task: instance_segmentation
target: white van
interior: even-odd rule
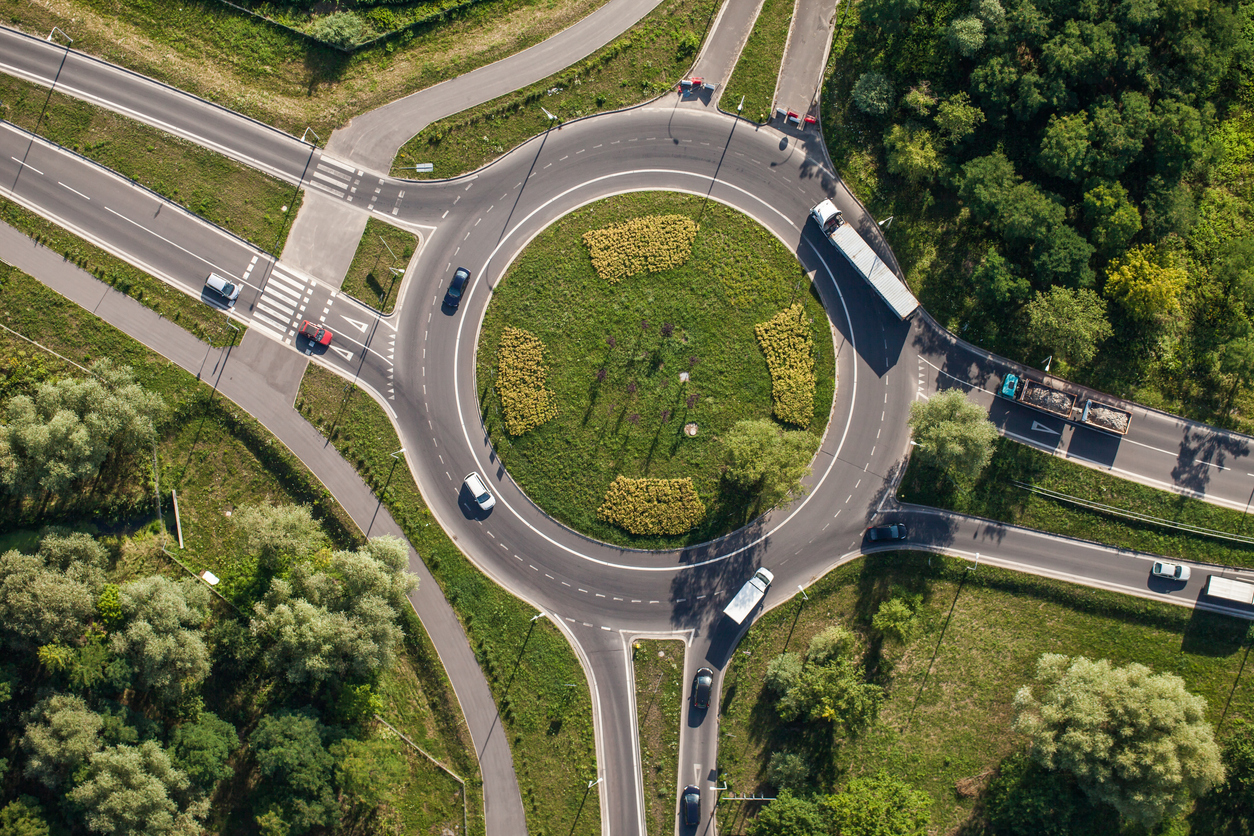
[[[234,303],[238,298],[241,291],[241,286],[215,273],[211,273],[206,281],[205,288],[213,292],[221,297],[230,305]]]

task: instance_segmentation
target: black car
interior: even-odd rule
[[[688,826],[697,826],[700,822],[700,789],[692,785],[685,787],[681,796],[681,804],[684,823]]]
[[[459,267],[455,272],[446,293],[444,304],[451,309],[457,309],[460,303],[463,292],[471,276],[470,272],[465,267]]]
[[[907,536],[907,529],[903,524],[897,523],[887,525],[872,527],[867,529],[867,533],[868,539],[872,541],[891,540],[904,540]]]
[[[698,709],[706,709],[709,705],[713,679],[713,672],[710,668],[701,667],[694,678],[692,696],[693,706]]]

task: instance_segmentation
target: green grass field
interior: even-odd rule
[[[598,794],[585,792],[596,763],[589,691],[580,665],[563,636],[547,619],[531,621],[535,610],[496,585],[472,566],[430,513],[404,461],[389,456],[402,446],[384,411],[359,388],[346,388],[343,379],[312,364],[305,374],[296,407],[319,428],[381,498],[435,576],[463,624],[496,699],[509,740],[531,833],[595,836],[601,832]],[[578,683],[576,688],[566,688],[564,683]]]
[[[1037,494],[1013,485],[1019,482],[1128,511],[1215,531],[1249,536],[1254,530],[1247,514],[1127,481],[1005,439],[999,439],[992,461],[973,488],[967,491],[955,490],[952,483],[921,463],[918,457],[912,458],[899,490],[899,500],[956,511],[1115,546],[1212,563],[1254,567],[1254,545],[1176,530],[1164,525],[1134,521]]]
[[[290,225],[302,201],[302,193],[292,186],[242,164],[124,116],[7,75],[0,75],[0,112],[4,119],[76,152],[143,185],[154,192],[271,253],[281,253]]]
[[[684,665],[684,642],[671,640],[639,640],[632,644],[646,824],[646,833],[650,836],[671,836],[674,831],[677,799],[675,794],[678,769],[678,743],[680,727],[687,704],[683,679]]]
[[[566,216],[534,239],[497,286],[482,327],[477,357],[480,408],[495,448],[513,478],[532,500],[566,525],[602,540],[643,548],[671,548],[704,541],[744,525],[756,515],[754,501],[721,478],[726,452],[718,437],[740,420],[768,418],[772,410],[770,374],[752,329],[795,301],[802,302],[812,322],[817,383],[811,428],[816,447],[831,408],[834,384],[834,356],[828,319],[792,253],[750,219],[713,202],[675,193],[636,193],[595,203]],[[612,286],[597,275],[580,237],[584,232],[640,216],[671,213],[692,216],[700,225],[690,261],[677,269],[635,276]],[[704,523],[678,537],[634,536],[595,518],[610,483],[619,473],[631,477],[692,478],[707,511]],[[558,405],[557,418],[516,438],[505,433],[493,381],[499,336],[506,325],[534,332],[547,346],[548,383]],[[700,426],[695,439],[682,434],[688,421]],[[680,372],[691,374],[689,383],[679,383]]]
[[[719,105],[725,111],[735,111],[743,97],[743,116],[759,123],[766,123],[771,117],[771,108],[795,4],[794,0],[764,0],[754,27],[722,92]]]
[[[400,290],[400,278],[391,272],[391,267],[404,271],[418,242],[418,236],[372,217],[368,222],[341,288],[343,292],[369,306],[388,314],[393,310]]]
[[[671,89],[690,66],[718,7],[712,0],[664,0],[651,13],[622,36],[578,64],[534,84],[429,125],[402,147],[392,163],[392,175],[414,179],[448,178],[474,170],[553,126],[544,110],[564,121],[633,105]],[[416,163],[433,163],[432,173],[415,173]]]
[[[865,557],[837,569],[807,590],[809,601],[798,598],[764,615],[747,633],[724,680],[718,768],[736,794],[766,791],[765,770],[770,753],[787,747],[808,753],[812,769],[810,791],[830,792],[851,777],[887,770],[932,796],[932,833],[954,833],[977,813],[981,790],[1000,761],[1023,746],[1026,739],[1010,730],[1015,690],[1032,679],[1037,657],[1046,652],[1110,659],[1117,664],[1136,662],[1183,677],[1189,690],[1206,697],[1211,723],[1254,717],[1254,680],[1241,668],[1252,639],[1248,622],[982,566],[969,572],[967,562],[911,553],[886,553]],[[866,659],[874,680],[886,685],[887,695],[877,723],[859,738],[839,742],[801,727],[780,724],[762,686],[766,663],[785,649],[804,650],[813,635],[833,622],[866,631],[871,615],[896,586],[924,595],[914,634],[905,646],[872,646]],[[755,806],[731,801],[719,806],[719,822],[724,833],[746,834]]]

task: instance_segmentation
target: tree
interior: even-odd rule
[[[903,177],[913,185],[933,180],[940,169],[940,158],[932,134],[925,129],[913,126],[894,124],[885,135],[884,140],[887,156],[887,164],[889,171]]]
[[[781,750],[772,753],[767,770],[767,779],[769,783],[780,789],[792,789],[799,788],[804,785],[809,776],[809,768],[807,760],[804,756],[795,752]]]
[[[852,632],[840,625],[831,625],[815,635],[810,641],[806,657],[806,663],[813,665],[823,665],[850,654],[856,643],[856,639]]]
[[[147,741],[138,746],[118,745],[92,754],[84,779],[68,794],[69,799],[83,809],[88,827],[92,830],[117,836],[154,836],[188,830],[207,807],[200,807],[194,812],[181,813],[174,797],[189,787],[188,777],[172,765],[164,749],[154,741]]]
[[[335,757],[337,783],[342,793],[350,802],[349,817],[356,822],[368,822],[376,818],[381,805],[387,801],[393,787],[402,786],[410,777],[407,763],[396,755],[392,741],[377,739],[363,741],[347,739],[333,745],[332,753]]]
[[[1120,828],[1110,807],[1093,804],[1077,787],[1074,777],[1069,772],[1048,770],[1035,761],[1025,752],[1017,752],[1002,761],[989,784],[986,805],[986,817],[993,834],[997,836],[1073,836],[1077,834],[1114,833]]]
[[[1083,180],[1089,170],[1092,145],[1087,115],[1082,112],[1061,116],[1055,114],[1051,116],[1042,138],[1038,161],[1043,170],[1054,176],[1078,182]]]
[[[1084,194],[1084,216],[1092,230],[1090,239],[1099,253],[1108,258],[1122,252],[1142,227],[1140,214],[1128,198],[1127,192],[1120,183],[1102,183]]]
[[[67,777],[100,748],[99,734],[104,724],[99,714],[90,710],[82,699],[76,696],[59,694],[44,699],[29,712],[21,743],[28,756],[25,772],[27,776],[54,790],[59,788]]]
[[[1109,661],[1045,653],[1038,661],[1036,679],[1043,692],[1038,699],[1033,686],[1023,686],[1014,699],[1017,712],[1015,728],[1030,735],[1033,757],[1046,768],[1070,771],[1089,798],[1112,805],[1124,818],[1151,827],[1164,818],[1181,814],[1192,799],[1224,779],[1224,771],[1211,725],[1206,719],[1206,700],[1185,690],[1183,679],[1172,674],[1155,674],[1142,664],[1114,667]]]
[[[930,115],[932,110],[937,105],[937,98],[932,94],[930,82],[925,80],[918,85],[911,88],[902,99],[902,105],[919,117],[926,117]]]
[[[408,546],[396,537],[373,538],[361,550],[334,552],[325,571],[315,569],[307,563],[295,564],[290,579],[274,578],[264,600],[255,605],[251,632],[272,642],[263,655],[272,672],[283,674],[289,682],[318,684],[329,679],[366,678],[391,666],[401,633],[397,620],[398,611],[406,606],[405,595],[416,586],[417,580],[405,570],[408,560]]]
[[[800,481],[808,475],[816,440],[809,432],[801,430],[785,430],[768,418],[750,421],[738,421],[723,438],[729,460],[726,475],[733,482],[745,489],[756,493],[759,498],[760,507],[769,508],[800,495],[805,491]]]
[[[963,58],[970,58],[976,55],[984,45],[986,37],[984,21],[975,16],[964,16],[953,19],[950,24],[947,31],[947,36],[951,47]]]
[[[985,121],[985,116],[982,110],[971,104],[970,96],[964,91],[951,95],[939,104],[935,120],[938,129],[944,141],[952,145],[960,143],[972,136]],[[996,0],[985,1],[996,4]]]
[[[1012,164],[1002,152],[998,152],[971,160],[963,165],[959,178],[959,198],[969,206],[976,219],[982,222],[993,222],[999,215],[1014,189],[1021,181]]]
[[[18,495],[32,495],[41,491],[64,494],[79,481],[94,476],[111,453],[125,455],[150,446],[155,440],[157,427],[165,413],[164,401],[135,383],[130,369],[106,359],[95,362],[91,370],[98,377],[82,380],[67,378],[41,383],[34,396],[16,395],[5,406],[5,422],[0,425],[0,485]]]
[[[788,722],[803,718],[813,722],[826,722],[843,728],[847,733],[856,734],[876,719],[883,694],[880,686],[863,681],[860,670],[852,658],[843,658],[820,665],[807,665],[794,685],[777,704],[777,711],[782,719]]]
[[[799,654],[786,651],[776,656],[768,663],[765,675],[764,685],[768,691],[776,696],[783,696],[795,685],[800,676],[804,661]]]
[[[765,806],[753,820],[748,830],[749,836],[826,836],[827,831],[818,805],[810,800],[793,796],[789,790],[785,789],[780,792],[776,799]]]
[[[1038,291],[1027,307],[1027,336],[1035,344],[1075,364],[1085,364],[1092,360],[1096,352],[1098,343],[1111,335],[1112,329],[1106,317],[1105,302],[1093,291],[1087,288],[1075,290],[1054,285],[1047,294]]]
[[[984,410],[968,400],[960,390],[952,389],[935,394],[929,401],[917,401],[911,404],[910,425],[921,455],[931,464],[951,478],[961,481],[976,479],[990,460],[997,437],[996,427],[986,418]]]
[[[24,795],[9,803],[0,810],[0,836],[49,836],[50,830],[37,800],[33,797]]]
[[[331,732],[310,713],[282,711],[277,714],[263,717],[248,739],[264,780],[264,794],[270,803],[269,812],[290,828],[290,832],[295,836],[317,826],[330,826],[338,821],[339,812],[332,786],[334,759],[325,746]]]
[[[901,598],[893,598],[881,603],[872,620],[872,625],[875,630],[890,640],[904,644],[909,638],[915,626],[915,612],[908,602]]]
[[[989,310],[996,314],[1006,310],[1014,309],[1028,300],[1032,292],[1031,283],[1028,279],[1015,274],[1010,264],[996,250],[990,250],[973,272],[972,279],[975,294]]]
[[[1202,157],[1206,149],[1206,127],[1201,113],[1195,108],[1176,99],[1164,97],[1157,102],[1153,109],[1152,128],[1152,138],[1157,171],[1167,179],[1177,179],[1191,170]]]
[[[127,659],[135,674],[137,686],[169,702],[177,701],[187,689],[197,689],[209,672],[209,655],[203,639],[201,628],[207,617],[209,593],[199,582],[189,579],[174,583],[160,575],[129,583],[120,589],[120,601],[126,620],[126,628],[111,635],[112,652]]]
[[[1217,834],[1248,834],[1254,831],[1254,724],[1238,719],[1231,724],[1223,742],[1221,755],[1227,778],[1199,803],[1198,808],[1204,819],[1198,821],[1199,816],[1193,817],[1192,831],[1203,832]]]
[[[860,16],[863,21],[884,31],[889,34],[896,34],[902,31],[908,22],[918,15],[921,7],[921,0],[869,0],[860,9]]]
[[[228,777],[233,773],[227,762],[231,754],[240,743],[234,726],[210,712],[203,710],[195,721],[182,725],[175,729],[171,738],[170,755],[175,766],[186,774],[194,785],[207,793],[219,781]]]
[[[852,778],[839,793],[829,796],[823,805],[835,836],[926,836],[930,823],[931,796],[883,772],[871,777]]]
[[[852,99],[855,106],[863,112],[873,116],[883,116],[891,112],[894,99],[894,90],[892,82],[883,74],[875,72],[866,72],[861,75],[855,84],[852,93]]]
[[[96,596],[105,583],[103,569],[108,555],[89,535],[53,533],[45,535],[36,554],[28,556],[12,550],[0,556],[0,626],[24,642],[36,646],[71,642],[78,639],[95,613]]]
[[[1105,288],[1107,295],[1119,302],[1134,318],[1145,321],[1160,320],[1179,310],[1179,298],[1189,278],[1183,269],[1172,264],[1150,244],[1132,249],[1112,263],[1108,271]]]
[[[236,529],[244,536],[247,551],[257,556],[260,565],[273,572],[281,572],[294,560],[308,559],[326,545],[326,538],[319,525],[313,518],[308,505],[268,504],[245,506],[239,509],[233,517]]]
[[[1119,178],[1140,154],[1151,124],[1151,112],[1149,98],[1142,93],[1134,90],[1128,90],[1122,93],[1118,102],[1109,97],[1101,97],[1090,109],[1090,134],[1093,144],[1092,150],[1094,169],[1109,178]]]

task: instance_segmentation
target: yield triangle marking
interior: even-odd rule
[[[353,352],[334,346],[330,346],[331,349],[341,356],[347,361],[352,361],[353,357]]]
[[[1033,431],[1049,433],[1056,435],[1060,435],[1060,431],[1051,428],[1041,424],[1034,420],[1031,429]]]
[[[357,328],[360,332],[364,334],[367,328],[367,323],[351,319],[345,316],[341,316],[345,321]]]

